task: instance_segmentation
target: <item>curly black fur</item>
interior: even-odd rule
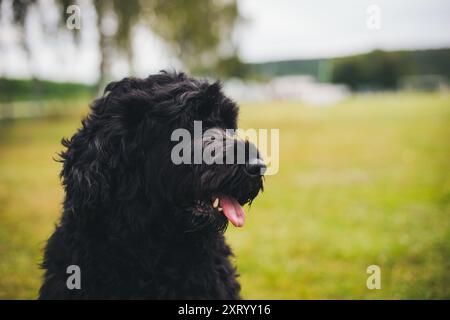
[[[63,139],[62,143],[67,149],[60,155],[63,166],[61,174],[65,191],[62,217],[46,246],[43,264],[45,276],[40,292],[40,299],[106,299],[114,298],[187,299],[238,299],[240,288],[235,270],[229,259],[233,254],[222,236],[228,222],[224,215],[198,210],[194,203],[218,193],[233,195],[242,204],[251,202],[262,188],[262,177],[246,175],[241,165],[173,164],[170,158],[171,149],[175,143],[170,138],[173,129],[185,128],[192,132],[194,119],[203,121],[203,128],[235,129],[237,125],[238,106],[222,94],[220,84],[197,80],[184,75],[162,72],[144,79],[126,78],[108,85],[103,96],[93,103],[90,114],[82,121],[82,126],[70,140]],[[65,272],[69,265],[78,265],[81,270],[81,289],[67,289],[66,282],[69,275]]]

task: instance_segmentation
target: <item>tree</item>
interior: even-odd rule
[[[410,59],[408,53],[404,52],[385,52],[380,50],[376,50],[366,54],[335,59],[335,66],[333,74],[333,82],[338,83],[343,83],[348,85],[355,90],[365,88],[380,90],[392,90],[397,88],[397,83],[400,77],[414,72],[415,62]]]
[[[130,68],[130,73],[133,73],[133,55],[132,37],[134,28],[138,25],[145,26],[167,43],[172,53],[177,57],[187,70],[196,73],[209,74],[215,70],[220,70],[220,74],[225,77],[230,75],[223,66],[228,64],[233,66],[231,73],[234,74],[238,72],[240,61],[236,53],[236,47],[232,40],[232,32],[239,18],[236,0],[170,0],[126,0],[90,0],[98,18],[96,23],[99,40],[100,59],[98,84],[102,86],[108,78],[111,66],[111,55],[116,52],[125,56]],[[25,23],[31,7],[39,4],[41,0],[11,0],[10,3],[14,10],[13,24],[22,31],[24,44],[26,42]],[[61,18],[59,25],[61,32],[65,27],[65,10],[70,5],[79,3],[78,1],[54,0],[53,4],[59,8]],[[105,33],[104,22],[112,17],[116,21],[117,27],[116,31],[112,34]],[[78,37],[78,32],[74,32],[74,39]],[[2,1],[0,0],[0,10]]]

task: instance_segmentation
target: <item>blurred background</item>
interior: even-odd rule
[[[450,299],[450,86],[450,2],[443,0],[377,0],[314,1],[200,0],[111,0],[0,0],[0,299],[31,299],[37,296],[42,274],[39,265],[45,243],[59,217],[63,195],[58,175],[61,165],[53,160],[62,149],[60,140],[73,134],[92,101],[109,81],[132,75],[143,77],[162,69],[184,71],[197,76],[222,80],[227,93],[241,105],[241,128],[280,129],[280,165],[278,174],[266,178],[266,189],[249,210],[247,225],[239,230],[230,227],[226,235],[235,252],[244,298],[249,299]],[[366,285],[368,265],[378,265],[381,270],[381,289],[370,290]]]

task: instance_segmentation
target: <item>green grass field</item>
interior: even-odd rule
[[[240,272],[244,298],[307,299],[354,299],[450,298],[450,96],[434,94],[385,95],[356,97],[331,108],[315,108],[292,103],[242,106],[241,128],[280,128],[280,172],[266,178],[266,191],[256,200],[248,213],[246,226],[240,230],[230,227],[226,234],[236,253],[236,263]],[[0,123],[0,298],[35,298],[40,284],[41,272],[38,267],[45,242],[57,220],[63,195],[58,176],[60,165],[52,160],[61,149],[59,142],[62,136],[70,136],[79,124],[80,115],[71,117],[34,120],[20,120]],[[366,267],[373,264],[381,266],[382,289],[369,291],[366,286]]]

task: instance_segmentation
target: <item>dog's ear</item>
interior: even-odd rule
[[[69,140],[63,140],[62,143],[67,149],[61,154],[63,165],[63,169],[61,175],[66,193],[66,206],[75,211],[88,211],[92,210],[94,204],[98,205],[109,201],[111,194],[111,178],[107,167],[114,167],[113,163],[117,161],[117,157],[107,151],[108,147],[96,137],[90,139],[83,128]],[[106,160],[107,154],[111,154],[109,160]]]
[[[216,81],[215,83],[209,84],[204,85],[196,95],[195,98],[195,102],[194,107],[197,114],[203,117],[209,116],[215,112],[219,107],[220,102],[223,96],[221,92],[222,86],[220,82]]]
[[[115,118],[103,116],[94,112],[96,106],[100,108],[99,104],[104,103],[101,99],[96,101],[92,112],[82,123],[82,128],[69,140],[63,140],[62,143],[67,149],[60,154],[64,165],[61,174],[66,193],[65,205],[76,211],[93,211],[100,210],[99,206],[106,209],[111,202],[112,198],[125,194],[130,195],[138,189],[139,180],[128,177],[126,171],[133,163],[136,152],[135,143],[125,143],[126,136],[124,134],[125,130],[122,126],[122,122]]]
[[[94,104],[93,108],[103,108],[105,112],[110,113],[112,117],[120,118],[126,125],[133,126],[139,123],[144,118],[148,108],[153,102],[151,94],[143,88],[144,85],[142,80],[134,78],[125,78],[119,81],[109,83],[105,88],[103,96],[98,103]]]
[[[222,91],[222,84],[219,82],[215,82],[207,85],[195,96],[194,107],[195,113],[201,118],[215,119],[221,122],[226,128],[235,129],[237,128],[237,121],[239,110],[235,102],[225,96]]]

